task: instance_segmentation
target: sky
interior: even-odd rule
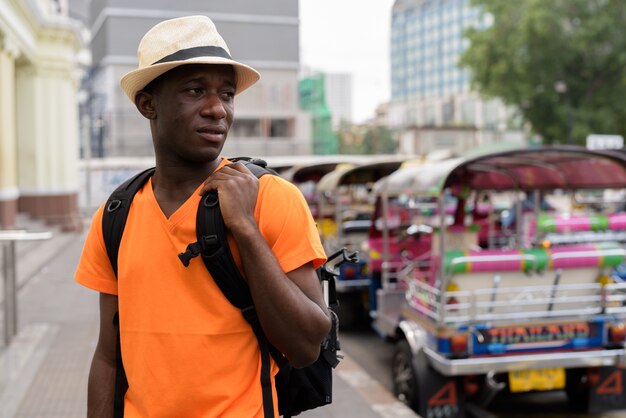
[[[395,0],[299,0],[300,28],[300,59],[303,67],[325,72],[352,73],[353,102],[352,100],[354,122],[359,123],[373,117],[377,105],[389,100],[390,95],[389,66],[389,40],[391,8]]]

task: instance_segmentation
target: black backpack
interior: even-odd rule
[[[343,249],[329,256],[326,264],[317,270],[318,278],[327,284],[328,303],[332,319],[332,328],[322,344],[319,357],[312,365],[300,369],[292,368],[285,357],[268,342],[258,321],[249,289],[234,261],[226,237],[226,230],[220,210],[216,191],[203,196],[198,209],[196,223],[197,242],[190,244],[185,251],[177,256],[186,267],[192,258],[200,255],[210,273],[230,303],[240,309],[245,319],[251,326],[258,341],[261,354],[261,380],[265,418],[274,417],[270,369],[270,355],[281,369],[276,378],[276,387],[278,396],[279,414],[286,417],[294,416],[304,411],[332,403],[332,370],[340,363],[337,314],[338,304],[335,286],[337,267],[344,262],[356,262],[356,253],[349,253]],[[121,239],[131,203],[135,194],[153,174],[155,169],[151,168],[140,173],[125,182],[112,193],[105,206],[102,223],[105,246],[114,271],[117,276],[117,260]],[[119,317],[116,312],[114,323],[118,331],[116,354],[117,359],[115,393],[115,418],[123,418],[124,396],[128,386],[122,363],[119,330]],[[244,158],[230,159],[244,163],[257,178],[267,174],[277,174],[268,168],[263,160]],[[330,262],[340,257],[339,262]]]

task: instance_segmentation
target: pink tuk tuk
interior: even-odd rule
[[[573,404],[593,412],[626,408],[624,359],[626,331],[626,284],[614,281],[611,271],[625,260],[626,213],[606,213],[608,205],[582,208],[572,204],[575,193],[586,192],[601,196],[607,189],[626,189],[626,157],[621,154],[564,146],[517,149],[397,170],[378,185],[381,209],[372,222],[381,238],[380,247],[381,286],[376,292],[375,330],[397,346],[391,364],[395,394],[423,416],[465,417],[468,404],[486,405],[502,390],[513,392],[564,390]]]

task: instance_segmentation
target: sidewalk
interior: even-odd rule
[[[73,276],[84,241],[84,234],[71,234],[53,230],[55,236],[47,241],[19,243],[17,247],[18,305],[18,334],[8,347],[0,347],[0,418],[84,418],[86,414],[86,392],[88,371],[98,335],[98,294],[74,283]],[[413,412],[399,402],[378,383],[365,373],[354,360],[346,356],[334,374],[334,400],[332,405],[300,414],[304,418],[385,418],[418,417]],[[28,224],[21,227],[30,231],[34,225]],[[0,317],[4,311],[4,306],[0,304]]]

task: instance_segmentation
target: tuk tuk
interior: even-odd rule
[[[283,177],[291,181],[294,177],[294,173],[298,172],[302,170],[307,171],[307,167],[311,167],[327,165],[336,165],[342,163],[358,163],[366,160],[362,155],[348,155],[334,154],[332,155],[303,155],[281,156],[277,156],[261,157],[267,162],[267,166]]]
[[[316,186],[322,177],[335,169],[340,163],[339,161],[329,162],[321,162],[317,162],[308,164],[296,165],[280,174],[282,177],[296,185],[302,192],[309,206],[311,213],[314,218],[318,218],[318,196],[316,193]]]
[[[533,391],[565,390],[571,402],[592,412],[626,408],[624,361],[626,330],[626,284],[615,281],[610,272],[626,258],[622,237],[626,213],[581,213],[579,207],[571,204],[576,193],[601,193],[608,189],[626,189],[626,155],[592,150],[571,146],[523,148],[397,170],[379,185],[384,207],[372,222],[384,237],[382,287],[376,291],[377,307],[373,325],[382,336],[397,345],[391,363],[394,394],[424,417],[464,417],[468,405],[487,405],[502,389],[517,393]],[[394,231],[400,231],[408,250],[399,256],[389,256]]]
[[[324,176],[317,184],[316,190],[318,205],[318,226],[321,226],[321,234],[323,245],[328,253],[344,247],[351,251],[359,251],[359,261],[358,265],[346,264],[342,266],[336,281],[337,290],[341,295],[340,317],[347,323],[356,323],[368,319],[369,287],[369,275],[367,271],[367,254],[362,251],[362,244],[366,241],[371,222],[371,215],[373,211],[373,204],[371,192],[373,184],[378,180],[397,170],[406,159],[401,157],[390,157],[386,158],[374,158],[368,163],[338,165],[335,169]]]

